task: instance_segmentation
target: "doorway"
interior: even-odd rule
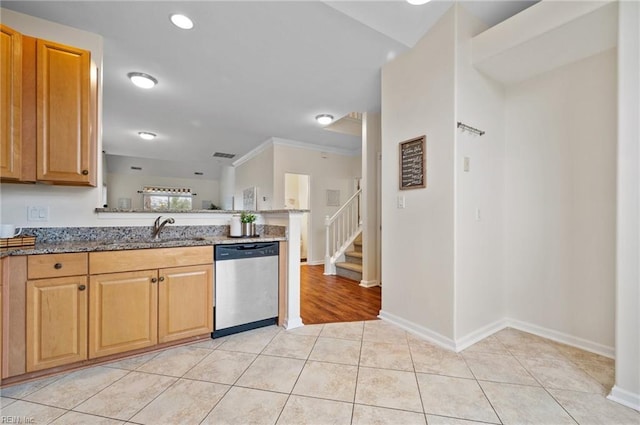
[[[305,174],[285,173],[285,209],[310,209],[310,176]],[[309,228],[310,218],[310,213],[302,215],[301,229],[300,252],[301,263],[306,263],[308,259],[312,257],[311,233]]]

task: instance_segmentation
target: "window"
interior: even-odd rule
[[[144,187],[142,192],[143,194],[143,210],[192,210],[192,196],[191,189],[187,188],[173,188],[151,187]]]

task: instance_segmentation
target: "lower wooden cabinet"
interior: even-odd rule
[[[205,334],[213,331],[213,265],[205,265],[178,267],[156,270],[116,273],[90,276],[89,355],[90,359],[152,346],[158,343],[163,343]]]
[[[199,265],[201,266],[182,267],[159,270],[158,321],[158,338],[161,343],[204,334],[213,330],[213,265]]]
[[[149,271],[127,272],[90,276],[89,350],[89,359],[147,347],[157,344],[157,271]]]
[[[30,372],[62,365],[87,359],[87,276],[75,276],[27,281],[26,294],[27,301],[26,310],[26,371]]]

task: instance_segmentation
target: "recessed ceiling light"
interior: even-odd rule
[[[315,117],[316,121],[322,125],[326,125],[331,123],[332,122],[334,118],[332,115],[328,114],[320,114]]]
[[[407,0],[408,3],[412,5],[422,5],[427,3],[431,0]]]
[[[141,88],[148,89],[154,87],[159,81],[152,76],[144,73],[138,72],[132,72],[127,74],[132,83]]]
[[[157,135],[155,133],[147,132],[138,132],[138,134],[142,139],[146,140],[150,140],[154,139]]]
[[[186,16],[181,14],[172,14],[170,17],[171,22],[176,26],[179,28],[184,29],[192,29],[194,25],[192,20]]]

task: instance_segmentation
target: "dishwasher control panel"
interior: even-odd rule
[[[279,256],[279,244],[276,242],[264,242],[260,243],[237,244],[221,245],[215,245],[215,261],[221,261],[239,259],[252,258],[270,256]]]

